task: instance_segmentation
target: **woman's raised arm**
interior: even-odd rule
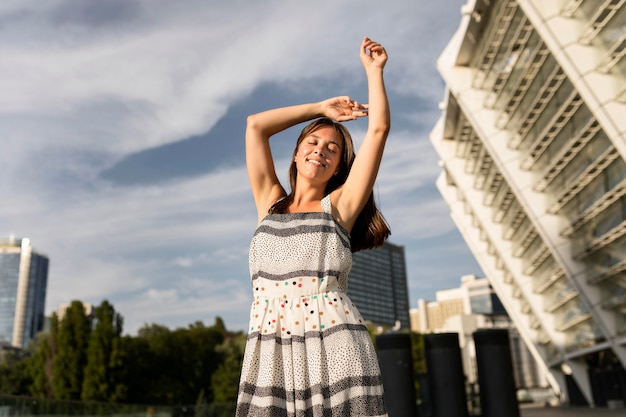
[[[341,220],[350,230],[371,194],[379,169],[386,141],[390,128],[390,113],[383,75],[383,69],[387,61],[387,54],[382,45],[365,37],[361,45],[360,58],[366,73],[368,85],[368,128],[344,186],[336,191],[336,195],[331,197]]]
[[[279,182],[276,173],[269,143],[270,137],[288,128],[300,123],[320,117],[328,117],[337,121],[353,120],[365,114],[365,107],[351,100],[346,96],[340,96],[318,102],[278,108],[251,115],[247,118],[246,139],[246,164],[249,178],[258,214],[260,220],[267,215],[269,208],[280,198],[285,195],[285,191]]]

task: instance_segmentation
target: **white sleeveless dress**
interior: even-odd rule
[[[273,417],[343,417],[386,416],[380,372],[376,354],[364,322],[357,309],[346,294],[348,277],[352,262],[349,234],[335,220],[331,214],[330,197],[322,199],[322,212],[271,214],[265,217],[258,226],[250,246],[249,264],[254,296],[239,389],[236,416]]]

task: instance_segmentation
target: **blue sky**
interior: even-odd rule
[[[392,113],[392,128],[375,191],[380,207],[392,228],[391,242],[405,246],[411,306],[416,306],[418,298],[434,299],[435,290],[458,286],[461,274],[482,273],[455,227],[434,183],[440,169],[428,136],[440,114],[438,103],[444,98],[444,85],[436,70],[437,57],[458,26],[463,0],[386,2],[348,1],[295,2],[275,1],[63,0],[4,0],[0,5],[0,98],[0,236],[30,237],[34,247],[51,258],[46,311],[52,312],[61,304],[76,299],[97,304],[107,298],[125,318],[125,332],[132,334],[145,323],[159,323],[175,328],[197,321],[212,323],[218,314],[232,330],[246,329],[250,297],[247,252],[257,219],[244,166],[243,143],[246,115],[273,107],[320,100],[337,95],[347,95],[366,103],[365,77],[357,54],[364,35],[383,43],[390,56],[385,72]],[[279,175],[284,178],[298,128],[279,134],[272,142]],[[358,145],[366,127],[366,119],[346,124]]]

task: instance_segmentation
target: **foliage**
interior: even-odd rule
[[[413,366],[415,375],[421,374],[426,372],[426,363],[425,348],[424,344],[423,335],[419,333],[415,332],[410,332],[411,340],[412,352]]]
[[[246,340],[246,334],[228,332],[219,316],[211,327],[198,322],[173,330],[158,324],[144,325],[135,336],[122,336],[123,318],[108,301],[104,301],[96,308],[93,317],[87,315],[82,301],[73,301],[61,319],[53,314],[50,321],[50,330],[39,335],[25,355],[0,362],[0,395],[18,395],[61,400],[82,400],[93,404],[118,403],[180,406],[196,404],[196,411],[213,415],[230,415],[236,399],[242,358]],[[217,410],[218,403],[222,403],[223,409]]]
[[[0,362],[0,393],[5,393],[9,395],[19,395],[23,392],[27,391],[29,385],[31,381],[26,370],[26,362],[21,359],[19,352],[11,351],[9,350],[2,354],[3,358],[2,362]]]
[[[91,327],[90,319],[85,313],[85,309],[82,302],[75,300],[70,305],[60,323],[57,340],[57,351],[53,363],[52,389],[55,397],[60,399],[77,400],[81,399],[81,394],[84,371],[87,360],[87,343]]]
[[[242,332],[232,334],[228,334],[222,344],[215,349],[222,355],[222,360],[219,366],[213,374],[211,380],[211,384],[215,403],[234,403],[237,397],[241,366],[247,337],[247,335]]]
[[[95,325],[90,335],[87,350],[87,361],[84,371],[81,398],[85,400],[108,402],[116,402],[125,399],[126,387],[122,380],[124,367],[124,353],[122,349],[121,336],[123,319],[105,299],[95,311]]]
[[[413,367],[414,383],[416,398],[421,398],[421,393],[418,376],[426,372],[426,363],[425,348],[424,344],[423,335],[419,333],[410,331],[411,341],[412,357]]]
[[[93,321],[86,315],[82,301],[73,301],[61,321],[54,313],[50,321],[50,331],[40,335],[26,355],[6,354],[0,365],[0,395],[30,395],[41,398],[80,399],[89,402],[163,405],[176,406],[195,404],[194,410],[196,417],[212,415],[231,415],[237,396],[240,372],[247,335],[242,332],[228,332],[221,318],[217,317],[214,324],[209,327],[198,321],[186,327],[173,330],[158,324],[146,325],[139,330],[137,336],[122,336],[123,318],[108,301],[103,301],[95,310]],[[418,333],[410,332],[416,391],[419,399],[418,375],[426,371],[423,336]],[[370,326],[368,330],[374,342],[376,332],[381,330]]]
[[[213,390],[211,384],[211,376],[222,362],[222,355],[215,349],[224,341],[223,322],[218,318],[215,325],[209,328],[200,322],[172,331],[161,325],[147,325],[140,329],[136,338],[127,339],[128,368],[136,370],[129,380],[129,398],[144,403],[154,403],[166,405],[183,404],[195,404],[200,397],[207,402],[213,402]]]
[[[29,390],[31,396],[43,398],[53,398],[53,392],[52,384],[53,376],[53,365],[57,350],[58,327],[59,327],[57,314],[53,313],[50,320],[50,332],[39,335],[35,346],[33,355],[27,363],[28,373],[32,380]]]

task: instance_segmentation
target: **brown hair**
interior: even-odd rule
[[[343,140],[342,152],[339,172],[330,179],[326,186],[325,192],[326,196],[345,183],[355,158],[353,141],[349,132],[343,125],[328,118],[320,118],[305,126],[298,138],[289,170],[289,179],[291,191],[287,196],[274,204],[270,209],[269,213],[286,213],[289,206],[293,201],[296,187],[297,168],[294,160],[300,143],[310,134],[323,127],[333,127]],[[371,192],[366,204],[356,220],[351,233],[351,252],[380,247],[391,233],[388,224],[376,206],[373,192]]]

